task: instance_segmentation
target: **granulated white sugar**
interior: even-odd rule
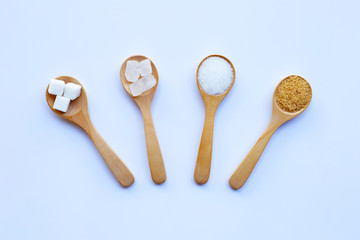
[[[201,87],[204,92],[211,95],[217,95],[222,94],[228,90],[231,85],[233,81],[234,73],[232,67],[228,61],[220,57],[214,57],[210,57],[204,60],[201,64],[198,71],[198,80]]]

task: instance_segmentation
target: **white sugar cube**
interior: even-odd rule
[[[55,102],[54,103],[53,108],[63,112],[66,112],[68,109],[70,103],[70,99],[69,99],[65,97],[60,96],[56,96]]]
[[[126,80],[130,82],[134,82],[139,79],[140,73],[140,65],[138,61],[129,60],[126,65],[125,74]]]
[[[61,96],[63,94],[65,86],[65,82],[61,80],[53,79],[51,79],[49,85],[48,92],[49,94]]]
[[[130,90],[133,96],[137,96],[146,91],[150,89],[156,85],[156,80],[153,75],[146,75],[130,85]]]
[[[70,99],[71,100],[73,100],[79,97],[81,92],[81,86],[77,84],[72,83],[68,83],[65,85],[64,94],[63,96]]]
[[[140,72],[141,76],[145,76],[150,74],[152,73],[152,69],[150,60],[148,59],[146,59],[140,62]]]

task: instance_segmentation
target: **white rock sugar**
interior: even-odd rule
[[[53,108],[63,112],[66,112],[68,109],[70,103],[70,99],[69,99],[65,97],[60,96],[56,96],[55,102],[54,103]]]
[[[156,80],[152,74],[148,75],[147,75],[139,79],[135,82],[130,85],[130,89],[131,93],[134,97],[139,95],[144,92],[150,89],[156,85]]]
[[[126,64],[125,75],[127,81],[131,82],[135,82],[140,76],[140,63],[137,61],[132,60],[128,60]]]
[[[152,69],[150,60],[148,59],[146,59],[140,62],[140,72],[141,76],[145,76],[150,74],[152,73]]]
[[[59,95],[59,96],[63,95],[64,90],[65,86],[65,82],[61,80],[53,79],[51,79],[49,84],[48,93],[54,95]]]
[[[68,83],[65,85],[64,94],[63,96],[70,99],[71,100],[73,100],[79,97],[81,92],[81,86],[77,84],[72,83]]]
[[[233,81],[233,77],[234,75],[233,70],[229,62],[223,58],[213,56],[215,57],[210,57],[203,61],[199,68],[198,73],[198,80],[201,87],[204,92],[211,95],[216,95],[223,94],[231,85]]]

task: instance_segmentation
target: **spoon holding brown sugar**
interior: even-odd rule
[[[151,109],[151,103],[158,85],[159,78],[157,69],[153,62],[149,59],[151,64],[152,70],[152,74],[156,80],[155,86],[139,95],[134,97],[131,92],[130,89],[131,82],[127,81],[125,75],[126,65],[127,61],[132,60],[139,62],[148,58],[144,56],[138,55],[133,56],[125,60],[121,67],[120,72],[121,83],[126,91],[129,95],[136,103],[140,109],[143,117],[145,134],[147,150],[148,160],[152,179],[156,184],[160,184],[166,181],[166,173],[162,155],[156,133],[152,118]]]
[[[103,139],[96,130],[93,125],[91,121],[88,113],[87,98],[86,93],[82,85],[74,78],[67,76],[60,76],[55,79],[62,80],[66,83],[70,83],[69,82],[80,85],[82,88],[80,96],[76,99],[71,102],[67,111],[68,112],[62,112],[55,109],[53,107],[56,96],[48,93],[48,87],[46,93],[46,99],[49,106],[56,114],[68,120],[73,122],[82,128],[90,137],[99,151],[103,158],[115,177],[123,187],[128,187],[134,182],[134,178],[132,174],[126,166],[120,159]]]
[[[284,123],[302,113],[309,105],[312,97],[312,92],[310,84],[306,80],[299,76],[291,75],[282,80],[277,86],[274,92],[273,99],[273,104],[272,116],[269,125],[259,139],[233,174],[230,179],[229,182],[232,188],[237,189],[241,188],[245,183],[250,175],[257,162],[274,132]]]

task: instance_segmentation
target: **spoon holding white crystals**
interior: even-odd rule
[[[152,179],[157,185],[166,181],[166,173],[164,163],[152,118],[151,109],[151,104],[158,84],[159,78],[157,70],[153,62],[144,56],[136,55],[125,60],[121,67],[120,72],[121,83],[126,91],[139,107],[143,117],[146,142],[148,159]],[[129,70],[127,70],[130,64],[137,64],[137,62],[146,64],[147,62],[152,70],[151,74],[146,73],[138,80],[139,73],[129,74]],[[140,66],[141,70],[146,72],[147,68]],[[134,75],[135,79],[128,79]],[[136,72],[135,68],[134,72]]]
[[[225,97],[231,89],[235,80],[235,70],[233,64],[225,57],[218,55],[211,55],[202,60],[202,61],[199,65],[196,76],[197,84],[204,102],[205,108],[205,120],[198,154],[194,176],[195,181],[199,184],[203,184],[208,181],[210,173],[212,153],[214,120],[216,111],[220,103]]]
[[[61,76],[56,78],[57,80],[61,80],[67,83],[73,83],[81,86],[82,89],[79,97],[78,97],[71,102],[68,108],[65,112],[58,110],[54,108],[54,103],[57,96],[49,93],[49,86],[47,87],[46,94],[46,99],[49,106],[55,113],[61,117],[73,122],[79,126],[89,135],[115,177],[123,187],[128,187],[134,182],[134,178],[132,174],[126,166],[109,146],[103,139],[96,130],[93,125],[91,121],[88,113],[87,98],[86,93],[79,81],[74,78],[67,76]]]

